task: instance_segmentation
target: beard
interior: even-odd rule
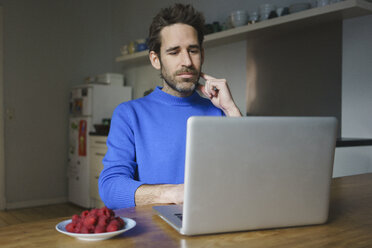
[[[193,67],[183,68],[179,70],[178,70],[174,73],[173,74],[166,70],[166,69],[160,61],[161,65],[161,77],[169,87],[178,92],[182,94],[188,94],[194,91],[195,90],[199,80],[200,76],[200,71],[199,71]],[[188,78],[177,78],[178,75],[183,73],[192,73],[194,77]]]

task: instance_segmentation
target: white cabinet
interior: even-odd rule
[[[104,157],[107,151],[106,141],[107,137],[105,136],[98,136],[90,135],[90,142],[89,146],[90,152],[90,194],[92,202],[93,207],[100,208],[104,206],[104,204],[101,199],[99,195],[98,188],[98,179],[101,172],[103,168],[102,160]]]

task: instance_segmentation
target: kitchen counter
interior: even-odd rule
[[[107,137],[108,135],[108,133],[101,133],[93,132],[89,132],[89,135],[94,136],[102,136]]]
[[[16,225],[0,228],[0,247],[4,248],[15,247],[36,247],[40,248],[47,247],[103,247],[107,248],[114,247],[240,247],[318,247],[346,247],[350,248],[361,247],[372,247],[372,173],[338,178],[333,179],[332,183],[330,213],[328,222],[323,225],[240,232],[214,235],[209,235],[190,237],[182,236],[160,218],[153,213],[151,206],[139,207],[117,210],[118,215],[131,218],[137,222],[137,226],[122,235],[109,240],[96,242],[80,241],[59,233],[55,229],[55,225],[61,221],[71,217],[53,219]]]

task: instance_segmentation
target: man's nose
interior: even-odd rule
[[[192,61],[189,53],[188,52],[184,52],[183,54],[182,52],[182,65],[188,67],[192,65]]]

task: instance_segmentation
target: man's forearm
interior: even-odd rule
[[[136,206],[152,204],[179,204],[183,203],[183,188],[184,190],[183,184],[174,185],[172,184],[164,184],[160,185],[141,185],[137,190],[135,194],[135,200]]]

